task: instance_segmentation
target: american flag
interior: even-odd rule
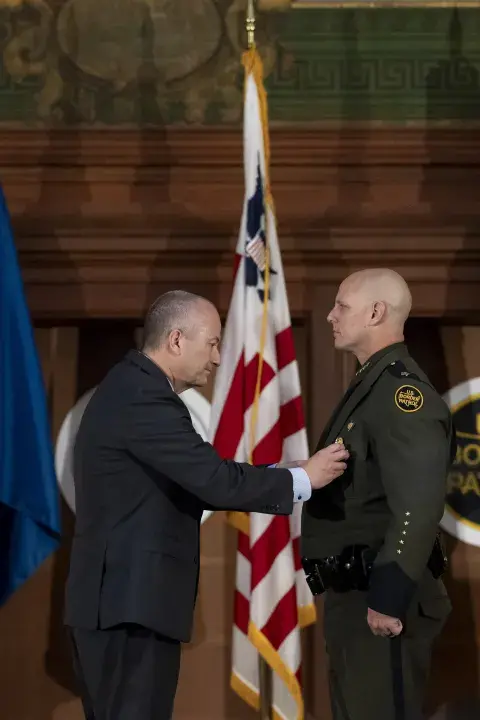
[[[244,137],[245,198],[236,254],[234,287],[222,344],[222,363],[217,373],[212,404],[210,437],[220,456],[258,464],[307,459],[308,447],[291,322],[268,178],[269,151],[266,97],[263,85],[261,60],[254,49],[244,54],[245,80]],[[301,681],[301,628],[315,621],[315,607],[301,567],[299,552],[301,508],[298,503],[291,517],[278,517],[254,513],[230,513],[229,520],[239,530],[237,556],[231,686],[242,698],[256,709],[260,709],[259,654],[273,670],[271,698],[274,716],[286,720],[301,720],[304,716]]]

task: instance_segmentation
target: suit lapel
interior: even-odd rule
[[[350,386],[341,402],[334,412],[331,419],[322,435],[317,450],[332,443],[337,437],[339,432],[345,424],[347,420],[354,410],[368,393],[388,365],[397,360],[399,356],[398,349],[396,348],[378,360],[372,368],[366,373],[355,378]]]

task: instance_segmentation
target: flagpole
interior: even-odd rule
[[[259,678],[260,708],[261,720],[271,720],[271,674],[270,669],[263,657],[259,655]],[[255,28],[256,24],[255,11],[255,0],[247,0],[246,22],[247,42],[248,51],[256,48],[255,37]]]
[[[255,12],[255,4],[254,0],[247,0],[246,26],[247,36],[247,46],[249,50],[255,48],[255,27],[256,23]]]

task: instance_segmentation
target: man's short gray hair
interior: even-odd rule
[[[157,298],[150,307],[145,317],[143,335],[143,350],[155,350],[162,346],[166,341],[170,333],[174,330],[180,330],[186,334],[191,328],[193,323],[192,310],[200,301],[206,301],[204,297],[182,290],[173,290],[165,293]]]

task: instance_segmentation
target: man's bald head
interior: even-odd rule
[[[356,272],[347,277],[342,285],[352,288],[368,303],[380,302],[385,304],[386,310],[383,321],[403,328],[411,310],[412,298],[408,285],[402,276],[394,270],[383,268],[374,268]]]
[[[153,303],[146,316],[144,326],[143,351],[165,372],[178,392],[190,387],[204,386],[211,372],[220,362],[219,348],[221,332],[221,321],[217,310],[211,302],[200,296],[185,291],[177,290],[163,294]]]
[[[346,278],[340,286],[333,309],[327,317],[333,328],[336,347],[354,352],[358,358],[367,358],[376,351],[393,343],[403,341],[403,327],[412,307],[412,298],[407,283],[398,273],[390,269],[375,268],[356,272]]]
[[[166,343],[171,331],[179,330],[186,335],[192,335],[203,314],[213,308],[216,314],[214,306],[207,300],[201,296],[182,290],[173,290],[165,293],[157,298],[148,310],[144,324],[143,348],[147,350],[156,350]]]

